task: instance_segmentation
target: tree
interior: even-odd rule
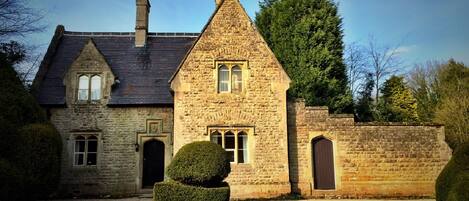
[[[360,89],[363,81],[365,80],[365,85],[370,81],[366,79],[368,75],[366,68],[367,64],[366,59],[366,55],[363,47],[356,43],[352,43],[346,46],[344,58],[347,69],[348,76],[349,80],[349,87],[353,97],[355,97]],[[371,90],[373,89],[373,85]]]
[[[382,89],[382,93],[381,100],[379,104],[378,109],[379,120],[383,121],[400,122],[412,122],[418,120],[417,109],[417,103],[416,99],[412,95],[411,90],[407,87],[403,77],[395,76],[394,75],[384,82]]]
[[[0,111],[0,126],[2,129],[0,133],[0,169],[5,169],[5,171],[0,171],[0,178],[12,179],[18,181],[7,181],[5,185],[0,185],[0,198],[3,200],[34,200],[37,198],[44,198],[57,187],[60,169],[61,138],[59,134],[52,125],[44,124],[48,121],[46,115],[35,99],[24,87],[13,67],[12,63],[17,62],[21,59],[22,51],[20,47],[12,46],[16,48],[0,49]],[[16,189],[20,189],[20,192],[29,192],[27,193],[15,193]],[[15,185],[13,191],[11,185]]]
[[[3,61],[13,65],[17,64],[23,61],[26,57],[26,51],[24,45],[21,44],[15,41],[11,41],[8,43],[0,43],[0,59]]]
[[[373,108],[374,110],[372,94],[374,86],[373,74],[369,73],[366,76],[364,85],[359,93],[359,96],[356,104],[355,107],[356,112],[355,113],[358,120],[358,121],[365,122],[369,122],[374,121],[374,117]]]
[[[410,72],[407,78],[409,87],[412,91],[414,97],[417,101],[417,111],[420,121],[425,122],[432,122],[434,118],[435,113],[435,109],[439,101],[439,96],[436,88],[437,82],[437,71],[443,64],[434,61],[432,62],[428,62],[425,64],[416,65]]]
[[[343,60],[343,42],[342,21],[338,14],[336,5],[329,0],[264,0],[261,4],[261,10],[256,15],[256,24],[259,30],[285,69],[288,74],[292,79],[292,83],[289,92],[289,97],[298,98],[305,98],[307,105],[327,105],[334,113],[349,112],[353,112],[353,106],[351,94],[348,85],[346,69]]]
[[[389,46],[379,46],[373,37],[371,37],[368,42],[367,53],[369,60],[369,67],[374,76],[375,88],[376,89],[375,96],[375,102],[379,104],[379,100],[381,85],[381,81],[388,76],[396,73],[398,68],[402,63],[398,57],[399,53],[398,47],[392,48]]]
[[[3,42],[10,37],[17,36],[24,36],[31,33],[38,32],[44,30],[45,26],[41,24],[43,16],[39,11],[26,7],[26,1],[22,0],[0,0],[0,42]]]
[[[456,148],[460,143],[469,142],[469,68],[462,63],[459,63],[451,59],[447,64],[438,69],[436,89],[439,97],[439,102],[435,112],[435,121],[444,124],[447,138],[447,141],[451,148]]]

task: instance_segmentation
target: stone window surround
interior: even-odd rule
[[[77,169],[96,169],[98,168],[100,155],[102,148],[103,144],[102,143],[101,133],[99,132],[74,132],[72,133],[71,133],[69,138],[70,158],[70,164],[72,168]],[[97,139],[96,164],[94,165],[85,165],[87,164],[81,165],[75,165],[75,139],[80,136],[82,136],[86,139],[91,136],[95,136]],[[84,160],[86,164],[86,159],[87,143],[85,143],[85,158]]]
[[[79,72],[77,73],[76,74],[76,79],[75,77],[76,83],[76,88],[74,91],[76,103],[81,104],[100,103],[100,102],[103,98],[104,84],[103,73],[101,72]],[[88,76],[88,100],[79,100],[79,91],[80,77],[82,76]],[[92,84],[91,84],[93,76],[99,76],[101,80],[100,92],[100,96],[98,100],[92,100],[91,98]]]
[[[307,163],[309,167],[307,172],[310,179],[310,183],[311,191],[322,192],[327,192],[336,191],[340,190],[341,186],[340,180],[342,173],[340,168],[339,167],[338,149],[337,146],[337,137],[336,135],[329,132],[310,132],[308,137],[307,150],[306,156],[308,156],[308,163]],[[330,140],[332,143],[333,149],[334,175],[335,185],[335,189],[326,190],[320,189],[316,189],[314,185],[314,173],[312,149],[313,149],[312,144],[313,140],[317,139],[319,138],[324,138]]]
[[[220,94],[232,94],[230,93],[238,94],[243,93],[245,92],[247,76],[247,70],[249,69],[248,65],[248,61],[244,60],[217,60],[214,65],[215,67],[215,88],[217,93]],[[241,68],[242,74],[242,87],[241,92],[232,92],[232,83],[233,85],[232,78],[232,68],[234,67],[237,66]],[[229,73],[228,80],[229,78],[228,85],[228,91],[220,91],[219,86],[219,68],[223,65],[225,65],[228,69]]]
[[[253,138],[255,135],[255,131],[254,127],[244,127],[232,126],[234,127],[228,126],[220,126],[218,127],[208,127],[207,131],[208,141],[212,141],[212,134],[216,132],[220,133],[222,135],[222,139],[223,143],[221,144],[224,144],[225,140],[224,135],[228,132],[230,132],[234,134],[235,141],[234,156],[235,161],[229,163],[233,164],[242,165],[252,164],[253,162],[253,151],[252,153],[253,147]],[[247,148],[243,148],[247,150],[247,162],[241,163],[238,162],[238,153],[239,149],[238,144],[238,135],[240,132],[244,132],[247,136]]]

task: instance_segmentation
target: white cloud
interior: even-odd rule
[[[417,47],[417,45],[411,45],[407,46],[402,46],[398,47],[395,49],[390,50],[386,53],[389,55],[393,53],[396,54],[403,54],[408,53],[415,50]]]

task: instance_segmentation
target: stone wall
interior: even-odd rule
[[[289,102],[288,110],[289,147],[290,167],[290,179],[292,183],[292,190],[305,196],[318,197],[338,197],[343,198],[350,197],[354,198],[367,197],[398,197],[433,196],[435,180],[442,169],[449,159],[451,151],[444,141],[444,126],[436,125],[389,123],[380,124],[364,123],[354,123],[353,116],[341,115],[329,115],[327,107],[306,107],[303,101]],[[336,190],[315,190],[314,185],[311,145],[312,138],[323,136],[333,142]]]
[[[182,64],[171,84],[174,94],[175,103],[174,110],[174,133],[175,137],[174,148],[175,153],[185,144],[195,141],[211,140],[208,131],[210,127],[249,127],[253,129],[248,135],[249,149],[249,164],[232,164],[232,171],[227,180],[231,187],[233,198],[259,197],[272,197],[291,192],[289,179],[286,108],[286,93],[290,80],[268,47],[243,9],[238,0],[225,0],[221,5]],[[217,93],[217,71],[216,62],[243,62],[243,93]]]
[[[142,146],[144,141],[150,139],[157,139],[164,142],[166,147],[165,156],[167,166],[172,155],[172,149],[170,140],[173,127],[173,109],[169,107],[143,107],[111,108],[98,104],[72,104],[65,108],[56,108],[48,109],[51,121],[61,133],[64,146],[62,156],[62,173],[60,189],[62,195],[122,195],[138,193],[141,189]],[[93,134],[98,135],[98,153],[97,166],[85,167],[73,166],[74,135],[86,135]],[[148,130],[150,123],[156,123],[160,129]],[[137,142],[140,147],[137,153],[135,146]]]

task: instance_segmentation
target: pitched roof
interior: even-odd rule
[[[113,87],[108,105],[160,105],[173,104],[173,100],[168,81],[191,46],[198,34],[190,33],[150,33],[148,39],[146,48],[135,48],[134,33],[128,32],[122,33],[116,32],[112,33],[96,32],[77,32],[57,31],[52,42],[44,61],[40,68],[34,84],[36,97],[41,105],[65,105],[65,88],[63,79],[68,69],[76,58],[88,40],[92,38],[97,48],[103,55],[110,66],[115,76],[119,79],[120,83]]]

